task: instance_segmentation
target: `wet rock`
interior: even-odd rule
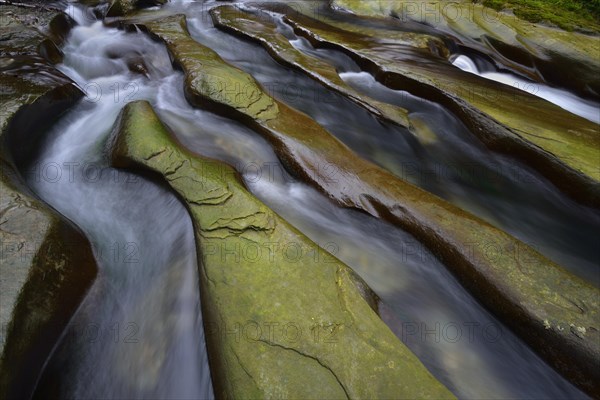
[[[407,111],[403,108],[384,103],[360,94],[353,89],[342,80],[333,66],[318,58],[309,56],[294,48],[287,39],[277,31],[277,26],[264,15],[258,15],[240,10],[232,6],[221,6],[210,11],[213,20],[216,27],[261,44],[275,60],[284,65],[296,69],[330,89],[340,93],[368,111],[385,120],[404,127],[409,127]]]
[[[385,46],[370,47],[368,37],[352,32],[342,31],[306,17],[298,16],[285,18],[295,29],[297,34],[305,37],[318,47],[327,47],[339,50],[350,56],[366,70],[372,73],[378,81],[393,89],[406,90],[416,95],[442,104],[459,117],[474,134],[491,149],[516,157],[532,166],[566,193],[583,203],[600,207],[600,170],[596,167],[600,154],[600,137],[597,124],[584,119],[540,98],[518,89],[482,78],[460,70],[418,48],[406,47],[399,53],[396,48],[386,50]]]
[[[585,34],[578,32],[570,32],[552,27],[525,21],[509,13],[501,12],[470,2],[439,2],[433,3],[423,0],[408,3],[394,0],[379,0],[365,2],[353,0],[334,0],[333,5],[360,15],[384,17],[394,16],[402,22],[413,21],[421,22],[440,30],[457,39],[462,45],[474,48],[490,56],[508,67],[537,81],[545,82],[567,88],[584,97],[599,99],[600,95],[600,79],[597,72],[600,67],[598,40],[598,31],[592,34]]]
[[[149,77],[149,73],[145,64],[142,60],[130,60],[127,64],[128,67],[131,72],[142,74]]]
[[[107,14],[108,17],[115,17],[124,16],[138,9],[143,8],[151,7],[164,4],[169,0],[112,0],[109,8]]]
[[[59,51],[58,47],[63,43],[68,33],[75,23],[71,18],[54,6],[50,6],[45,4],[31,4],[32,8],[26,8],[0,4],[0,9],[3,13],[4,18],[0,23],[3,39],[0,56],[8,55],[13,56],[21,54],[26,55],[38,54],[38,50],[46,50],[45,47],[50,46],[54,47],[53,51]]]
[[[114,17],[126,15],[136,9],[135,2],[136,4],[136,0],[115,0],[112,1],[107,13],[107,17]]]
[[[493,226],[363,160],[306,115],[296,111],[270,97],[251,76],[225,62],[213,51],[189,38],[183,16],[175,16],[146,24],[147,29],[166,43],[174,59],[186,74],[185,89],[186,97],[193,104],[239,120],[263,135],[270,143],[287,170],[320,190],[340,205],[361,210],[396,224],[416,237],[450,268],[467,288],[484,304],[502,319],[553,366],[576,384],[591,393],[599,393],[600,374],[595,366],[600,358],[600,345],[598,309],[599,291],[546,258],[528,246]],[[574,336],[568,329],[558,329],[572,324],[590,333],[583,339]],[[321,30],[316,33],[311,31],[310,37],[322,39],[329,31]],[[228,96],[227,88],[245,88]],[[361,50],[368,49],[367,41],[359,42]],[[545,319],[552,321],[548,330],[543,323]]]
[[[192,217],[199,257],[202,303],[209,356],[216,398],[453,398],[452,394],[434,378],[378,317],[364,297],[374,302],[367,286],[348,267],[320,248],[282,219],[247,191],[235,171],[225,164],[193,154],[178,145],[146,102],[133,102],[125,107],[116,125],[112,156],[114,166],[143,169],[162,176],[184,201]],[[263,114],[249,105],[244,109],[257,115]]]
[[[11,156],[18,167],[22,167],[35,156],[39,137],[56,118],[84,95],[70,79],[56,69],[50,64],[62,60],[58,46],[66,33],[60,30],[54,31],[51,26],[64,26],[56,21],[64,21],[59,12],[39,10],[36,14],[34,25],[26,19],[27,9],[10,6],[0,6],[6,12],[5,17],[0,20],[0,76],[2,81],[3,109],[1,117],[3,126],[8,127],[8,121],[12,119],[15,126],[19,126],[19,129],[7,129],[3,139],[10,150]],[[23,146],[23,141],[29,144]]]
[[[96,266],[90,244],[77,228],[37,199],[24,185],[17,166],[26,164],[34,152],[38,140],[54,120],[83,94],[63,75],[54,69],[38,51],[41,42],[53,40],[39,30],[23,22],[23,10],[16,7],[0,6],[4,13],[0,23],[0,91],[2,98],[0,121],[0,302],[0,352],[0,396],[4,399],[29,398],[44,364],[54,346],[96,275]],[[39,12],[38,21],[52,21],[56,16],[55,12]]]

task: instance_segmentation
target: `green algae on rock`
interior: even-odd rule
[[[0,242],[2,249],[2,261],[0,265],[0,352],[0,397],[10,399],[30,397],[42,368],[54,346],[96,276],[96,265],[90,244],[78,229],[33,196],[25,187],[16,165],[23,165],[31,160],[39,138],[54,121],[83,95],[63,74],[50,65],[61,53],[46,51],[53,48],[65,33],[59,29],[67,20],[65,16],[51,11],[39,11],[34,22],[42,27],[26,24],[27,10],[9,6],[0,6],[4,14],[0,22],[0,91],[3,96],[0,118]],[[47,31],[47,37],[39,31]],[[29,143],[24,146],[16,143]]]
[[[348,267],[313,243],[248,192],[233,169],[225,164],[190,153],[174,141],[147,102],[133,102],[125,107],[116,125],[112,148],[114,166],[141,168],[161,175],[185,203],[192,217],[199,257],[202,301],[210,363],[217,398],[232,398],[453,398],[452,394],[431,375],[414,355],[399,341],[371,308],[368,301],[368,288]]]
[[[533,22],[556,25],[568,31],[576,30],[583,32],[600,32],[600,3],[586,0],[553,0],[540,2],[536,0],[483,0],[482,4],[487,7],[493,8],[496,10],[510,10],[518,17]]]
[[[515,88],[485,79],[460,70],[417,49],[406,48],[404,54],[399,55],[394,51],[385,52],[381,44],[375,49],[370,48],[367,36],[341,30],[300,15],[283,17],[295,28],[297,34],[305,37],[318,47],[331,47],[346,53],[388,87],[409,92],[444,105],[457,115],[470,130],[491,149],[516,157],[532,166],[563,191],[581,202],[595,206],[600,205],[600,171],[597,166],[600,155],[600,136],[597,125],[542,99]],[[418,58],[428,58],[430,62],[424,63],[415,62],[410,52],[418,52]]]
[[[310,56],[294,48],[284,36],[278,32],[275,23],[253,13],[240,10],[232,6],[220,6],[210,11],[215,26],[244,38],[257,42],[263,46],[275,60],[284,65],[298,70],[328,88],[341,94],[380,118],[404,127],[409,127],[407,111],[402,108],[378,101],[360,94],[343,81],[334,67],[321,59]]]
[[[401,21],[414,21],[425,24],[455,37],[463,44],[485,53],[511,68],[537,81],[547,82],[567,88],[585,97],[592,97],[597,99],[600,93],[600,78],[597,72],[600,67],[600,49],[598,45],[600,24],[596,24],[593,34],[570,32],[552,27],[525,21],[510,13],[502,12],[474,3],[470,0],[444,1],[417,0],[408,2],[399,0],[374,0],[368,1],[346,0],[334,0],[333,6],[361,15],[380,17],[394,16]]]
[[[145,23],[147,29],[166,43],[175,60],[186,73],[185,95],[192,104],[238,119],[265,136],[288,171],[319,189],[342,206],[359,209],[400,226],[421,241],[455,273],[464,285],[484,304],[494,312],[553,366],[576,384],[591,393],[599,393],[600,372],[594,367],[600,357],[600,337],[598,313],[599,290],[569,273],[528,246],[489,224],[361,159],[309,117],[269,97],[248,74],[226,63],[213,51],[194,41],[187,33],[184,16],[173,16],[162,20]],[[222,97],[223,90],[213,90],[218,83],[223,88],[248,88],[237,96]],[[570,325],[586,329],[586,335],[576,336],[565,328]],[[335,180],[323,172],[323,165],[336,166]],[[260,101],[265,107],[263,112],[253,112],[253,105]],[[497,251],[490,256],[490,247]]]

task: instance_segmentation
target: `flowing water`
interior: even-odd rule
[[[457,55],[452,62],[455,66],[463,70],[506,85],[512,86],[544,99],[559,106],[564,109],[598,124],[600,124],[600,104],[590,101],[585,100],[565,90],[526,80],[513,74],[494,71],[480,71],[475,62],[466,55]]]
[[[141,34],[129,34],[103,26],[100,21],[74,28],[64,49],[64,64],[59,68],[88,93],[88,98],[82,101],[50,132],[48,143],[30,175],[29,183],[44,200],[78,225],[92,242],[99,267],[98,277],[56,349],[40,382],[41,395],[54,386],[60,397],[77,398],[164,398],[195,399],[213,397],[201,319],[195,247],[191,220],[185,208],[172,193],[138,176],[110,168],[105,157],[106,142],[119,111],[126,102],[136,99],[154,99],[161,85],[168,84],[174,73],[165,48]],[[143,60],[148,70],[148,78],[129,72],[128,64]]]
[[[455,116],[439,105],[416,97],[409,93],[391,90],[375,81],[371,74],[360,71],[354,62],[342,54],[329,50],[314,50],[306,40],[296,37],[286,24],[280,23],[281,31],[301,50],[332,62],[340,72],[342,79],[359,91],[372,97],[407,109],[412,123],[427,127],[435,138],[423,144],[405,129],[381,122],[366,111],[343,97],[326,89],[312,80],[279,65],[262,48],[234,38],[213,27],[210,18],[206,16],[206,7],[200,8],[193,3],[183,8],[173,6],[175,12],[188,12],[188,28],[195,39],[218,52],[225,60],[252,74],[274,97],[309,115],[362,156],[384,167],[394,173],[477,215],[512,234],[578,275],[600,287],[600,272],[598,268],[598,248],[600,242],[595,233],[600,229],[600,216],[597,211],[580,205],[564,195],[543,177],[518,161],[488,151]]]
[[[201,319],[195,247],[191,222],[186,210],[169,190],[132,173],[110,168],[105,153],[112,125],[126,101],[148,99],[182,144],[201,154],[226,161],[240,170],[250,191],[321,246],[355,269],[382,299],[382,318],[422,361],[432,373],[461,398],[586,398],[583,394],[555,372],[466,292],[446,268],[410,235],[397,228],[359,212],[340,208],[316,191],[288,175],[265,140],[239,123],[190,106],[183,96],[183,75],[172,68],[164,47],[139,33],[126,33],[80,17],[68,40],[61,69],[89,94],[48,134],[48,141],[28,182],[47,203],[80,226],[91,241],[100,266],[99,276],[50,359],[39,385],[38,398],[51,389],[68,398],[212,398],[212,393]],[[251,73],[279,99],[308,114],[358,152],[403,177],[466,208],[530,243],[599,286],[594,233],[600,226],[598,214],[567,199],[536,174],[517,163],[486,151],[452,115],[439,106],[405,93],[386,89],[337,52],[316,49],[287,32],[295,47],[328,60],[337,65],[344,80],[369,96],[408,108],[411,120],[425,122],[437,138],[434,144],[424,145],[407,130],[382,123],[340,96],[328,92],[314,82],[275,63],[264,50],[214,29],[206,10],[217,3],[179,2],[163,6],[161,13],[186,13],[192,37],[217,51],[224,59]],[[441,179],[429,179],[409,172],[437,165],[449,170],[453,162],[493,171],[500,165],[518,172],[519,178],[505,174],[493,179],[466,177],[452,170]],[[144,64],[147,76],[129,71]],[[291,96],[284,88],[297,87]]]

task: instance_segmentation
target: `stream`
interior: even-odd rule
[[[86,26],[78,26],[73,30],[65,47],[64,64],[58,67],[88,93],[88,97],[80,102],[48,135],[48,142],[35,167],[40,173],[31,175],[29,182],[35,191],[52,206],[79,226],[91,240],[99,266],[98,277],[55,351],[39,384],[40,393],[54,389],[61,398],[166,398],[193,399],[213,397],[201,318],[195,245],[191,220],[186,210],[174,194],[140,177],[108,167],[105,149],[111,128],[120,110],[126,102],[136,99],[154,100],[158,88],[169,84],[174,73],[165,48],[141,34],[128,34],[113,28],[106,28],[98,21]],[[126,57],[132,54],[142,58],[149,70],[149,79],[129,72]]]
[[[544,99],[557,105],[564,109],[598,124],[600,124],[600,111],[599,104],[591,101],[584,100],[573,94],[568,91],[529,81],[514,74],[492,70],[480,70],[474,61],[466,55],[458,55],[452,62],[454,65],[463,70],[497,82],[512,86]]]
[[[242,175],[249,190],[307,236],[354,269],[381,298],[381,317],[434,375],[461,399],[578,399],[587,397],[557,373],[470,295],[440,261],[407,232],[357,211],[342,209],[314,189],[288,175],[264,138],[240,123],[190,106],[183,94],[183,74],[173,68],[165,47],[142,33],[121,31],[93,20],[83,7],[70,6],[79,25],[73,28],[64,47],[64,61],[58,67],[88,94],[51,129],[38,160],[28,173],[28,184],[42,199],[81,228],[92,243],[100,273],[46,365],[34,397],[43,399],[46,392],[77,399],[123,398],[209,399],[213,396],[200,308],[197,261],[191,219],[178,198],[168,189],[139,175],[109,167],[106,148],[115,119],[126,102],[142,99],[150,101],[160,117],[182,144],[197,153],[231,163]],[[343,80],[363,94],[408,109],[410,119],[428,126],[437,140],[425,146],[409,130],[380,121],[355,104],[306,77],[275,63],[264,49],[213,28],[207,9],[223,3],[172,1],[156,13],[185,13],[192,38],[216,51],[223,59],[253,75],[273,96],[312,117],[353,150],[399,176],[463,208],[529,244],[596,286],[600,286],[596,232],[600,231],[600,217],[596,211],[571,201],[541,176],[519,162],[486,150],[457,118],[440,105],[384,87],[345,56],[334,51],[315,49],[279,21],[280,29],[297,49],[335,64]],[[453,61],[459,67],[479,74],[475,65],[460,57]],[[131,71],[143,63],[146,75]],[[577,102],[568,95],[561,99],[568,103]],[[551,96],[563,96],[558,89]]]

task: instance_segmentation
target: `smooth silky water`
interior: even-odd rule
[[[181,92],[165,92],[165,98],[159,96],[158,112],[184,145],[201,154],[223,160],[236,167],[253,193],[313,240],[355,269],[383,299],[383,318],[394,331],[421,359],[432,372],[462,398],[576,398],[584,396],[549,367],[506,328],[473,299],[439,261],[413,238],[401,230],[359,212],[339,208],[313,189],[287,175],[266,141],[256,133],[236,122],[189,107]],[[184,12],[188,19],[188,27],[194,39],[212,48],[230,62],[253,74],[274,96],[299,109],[306,103],[304,111],[332,130],[327,124],[344,123],[334,118],[351,120],[353,136],[360,140],[374,129],[387,129],[368,114],[340,97],[334,98],[313,81],[305,79],[273,62],[261,48],[230,36],[214,28],[207,14],[208,6],[171,4],[171,12]],[[399,141],[406,144],[395,149],[403,155],[414,160],[414,138],[406,137],[407,131],[398,129]],[[389,147],[390,143],[380,139],[371,148]],[[330,58],[345,62],[338,54],[329,54]]]
[[[29,183],[39,196],[81,228],[92,243],[99,266],[98,277],[76,313],[48,363],[35,396],[42,399],[51,394],[63,398],[91,399],[106,398],[164,398],[193,399],[213,397],[202,325],[196,255],[191,219],[180,201],[169,191],[136,175],[110,168],[106,156],[106,145],[113,124],[124,103],[137,99],[153,100],[160,87],[171,82],[170,78],[175,75],[165,48],[142,34],[131,34],[105,27],[98,21],[74,28],[64,49],[64,63],[58,67],[87,92],[88,96],[66,115],[50,133],[47,143],[39,159],[29,172]],[[147,68],[149,77],[129,72],[127,64],[143,61]],[[79,23],[89,22],[84,18],[80,18]]]
[[[148,99],[182,144],[200,154],[228,162],[240,171],[250,191],[321,246],[355,269],[382,299],[381,314],[392,330],[415,352],[431,372],[461,398],[586,398],[581,392],[568,383],[472,298],[437,259],[406,232],[359,212],[340,208],[316,191],[288,176],[266,141],[256,133],[236,122],[189,106],[183,95],[183,75],[172,70],[164,47],[137,33],[123,33],[97,23],[74,29],[65,48],[65,62],[60,68],[89,93],[50,133],[48,142],[37,164],[80,162],[71,179],[54,181],[32,178],[28,181],[43,199],[77,224],[91,240],[100,265],[99,277],[75,316],[71,325],[102,328],[96,337],[93,329],[73,335],[67,332],[49,362],[39,388],[58,386],[64,396],[80,398],[207,398],[212,396],[200,315],[195,252],[191,222],[184,208],[168,190],[133,174],[108,168],[105,151],[110,129],[124,103],[136,99]],[[309,114],[345,141],[368,147],[368,157],[378,162],[377,151],[410,163],[430,156],[408,131],[383,124],[340,97],[333,97],[314,83],[275,64],[264,50],[214,29],[207,14],[208,7],[222,3],[175,2],[164,7],[161,13],[185,12],[194,38],[265,82],[269,79],[279,85],[293,83],[302,89],[292,99],[281,96],[281,100]],[[129,72],[126,65],[142,59],[150,74],[146,78]],[[433,112],[421,99],[413,99],[411,116]],[[447,181],[444,186],[456,186],[456,192],[468,191],[460,181]],[[96,179],[85,162],[102,168],[102,176]],[[329,100],[321,113],[315,93]],[[469,151],[481,155],[480,146],[472,145],[454,157]],[[473,139],[461,131],[447,134],[462,135],[461,143]],[[499,202],[510,202],[510,192]],[[334,51],[327,56],[343,60]],[[124,254],[113,250],[123,245]],[[390,95],[382,87],[380,95]],[[128,60],[134,53],[139,59]],[[97,97],[98,87],[104,95]]]
[[[338,257],[359,273],[382,299],[382,318],[435,375],[461,398],[580,398],[582,394],[548,366],[520,340],[476,302],[438,260],[415,239],[401,230],[362,213],[337,207],[321,194],[287,174],[264,139],[241,124],[189,107],[181,91],[166,90],[160,94],[156,105],[158,113],[183,145],[200,154],[225,161],[238,169],[250,191],[323,248]],[[183,77],[177,77],[176,86],[183,87]]]
[[[556,88],[543,84],[527,80],[514,74],[497,71],[481,71],[473,60],[465,55],[459,54],[452,57],[452,64],[464,71],[510,86],[512,86],[553,103],[568,111],[600,125],[600,104],[589,100],[582,99],[576,95],[562,89]]]
[[[396,175],[421,187],[482,218],[492,224],[508,232],[596,286],[600,287],[600,274],[598,252],[600,241],[596,234],[600,229],[600,214],[595,210],[581,205],[567,197],[541,175],[517,160],[489,151],[455,116],[439,105],[416,97],[407,92],[392,90],[375,81],[372,75],[361,71],[355,63],[343,54],[332,50],[314,49],[305,39],[297,37],[290,28],[280,20],[276,19],[280,30],[297,49],[326,60],[336,66],[342,79],[356,90],[375,99],[397,105],[408,110],[411,123],[428,132],[425,140],[403,128],[381,121],[349,100],[314,81],[273,61],[263,48],[215,29],[209,17],[205,16],[207,7],[189,14],[188,26],[193,37],[218,52],[225,60],[252,74],[274,97],[309,115],[363,157],[377,163]]]

